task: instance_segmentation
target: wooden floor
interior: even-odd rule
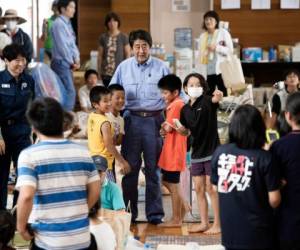
[[[165,235],[186,236],[191,235],[195,236],[199,236],[199,238],[203,238],[203,240],[209,238],[216,242],[215,243],[215,244],[219,244],[221,235],[220,234],[212,236],[208,236],[202,233],[195,233],[189,234],[188,229],[187,231],[188,225],[189,224],[185,224],[180,228],[163,228],[153,225],[146,223],[139,223],[131,227],[131,231],[132,231],[136,239],[140,240],[141,242],[145,242],[146,237],[149,236],[153,236],[158,235],[160,236]]]

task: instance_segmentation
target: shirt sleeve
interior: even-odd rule
[[[105,34],[101,34],[99,38],[99,46],[104,47],[106,47],[105,40]]]
[[[180,120],[180,112],[183,106],[183,103],[179,102],[181,103],[178,102],[173,105],[172,106],[167,112],[166,122],[170,124],[175,127],[175,125],[173,119],[177,119]]]
[[[122,194],[120,189],[116,184],[112,183],[111,182],[112,186],[112,193],[111,191],[112,198],[111,196],[113,210],[118,210],[125,209],[125,205]]]
[[[279,115],[281,108],[281,102],[279,96],[276,94],[275,94],[272,99],[272,112],[277,113],[275,114]]]
[[[216,45],[216,52],[221,54],[224,55],[230,55],[228,54],[233,53],[233,46],[232,39],[230,34],[227,30],[223,29],[220,29],[220,33],[221,39],[219,40],[218,38],[218,43]],[[225,44],[220,44],[220,42],[223,43]]]
[[[78,97],[81,108],[89,108],[89,102],[90,102],[89,98],[82,88],[80,88],[78,92]]]
[[[264,178],[268,192],[278,190],[280,187],[280,175],[279,166],[277,161],[279,160],[277,156],[276,158],[276,154],[273,154],[268,161],[264,169]]]
[[[34,163],[31,161],[31,157],[30,156],[26,151],[22,151],[19,156],[18,163],[18,176],[17,180],[16,189],[18,190],[23,186],[31,186],[35,188],[37,187],[37,172],[36,172]]]
[[[58,21],[55,21],[51,29],[51,31],[53,42],[53,43],[57,44],[55,45],[61,57],[71,65],[74,63],[73,53],[72,48],[69,47],[66,39],[66,35],[64,34],[68,33],[65,26],[57,20]]]

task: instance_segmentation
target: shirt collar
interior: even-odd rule
[[[179,102],[183,102],[183,101],[180,97],[179,95],[178,97],[177,97],[168,105],[166,109],[169,110],[174,104],[175,106],[175,103]]]
[[[4,81],[10,82],[12,79],[15,83],[16,81],[16,80],[10,73],[6,68],[3,72],[4,76]],[[18,82],[19,82],[23,80],[25,80],[24,77],[24,73],[21,73],[19,77]]]
[[[134,59],[137,66],[142,66],[146,67],[151,64],[153,59],[152,58],[151,54],[148,59],[149,60],[145,60],[147,61],[142,64],[139,64],[137,60],[135,59],[137,58]]]
[[[66,23],[69,24],[70,23],[70,19],[64,16],[65,15],[60,15],[61,19]]]

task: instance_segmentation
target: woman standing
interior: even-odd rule
[[[6,69],[0,72],[0,152],[0,160],[1,164],[0,171],[0,210],[6,208],[7,194],[7,188],[9,172],[11,161],[13,161],[15,168],[16,166],[19,154],[24,148],[28,147],[31,143],[30,134],[31,136],[31,129],[25,117],[26,110],[29,103],[34,98],[34,81],[24,70],[27,64],[26,55],[21,46],[15,44],[6,46],[3,50],[3,56],[6,65]]]
[[[226,59],[227,55],[233,52],[233,46],[232,39],[228,31],[222,28],[218,28],[219,22],[219,15],[214,11],[209,11],[205,13],[204,18],[203,29],[206,31],[200,35],[200,63],[206,65],[207,69],[207,80],[209,87],[208,95],[212,95],[216,87],[223,92],[224,96],[227,96],[227,91],[224,85],[221,75],[220,67],[220,63]]]
[[[98,56],[98,61],[99,73],[105,86],[107,87],[118,65],[125,59],[130,57],[130,48],[128,40],[128,36],[123,33],[119,30],[121,23],[119,16],[116,13],[112,12],[106,15],[105,21],[105,25],[107,29],[106,33],[101,34],[99,41]]]

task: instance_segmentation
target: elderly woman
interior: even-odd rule
[[[116,13],[112,12],[105,17],[105,26],[108,32],[101,34],[99,40],[98,57],[98,61],[99,73],[105,86],[108,86],[113,75],[117,67],[122,61],[130,56],[130,48],[127,35],[126,35],[119,30],[121,23],[119,16]]]
[[[8,179],[11,161],[16,165],[19,154],[22,150],[31,144],[31,129],[25,117],[26,110],[29,103],[34,98],[34,81],[29,75],[24,72],[27,63],[26,59],[26,55],[21,46],[16,44],[12,44],[5,47],[2,52],[2,56],[4,59],[6,65],[6,69],[0,72],[0,160],[1,164],[0,171],[0,210],[6,208]]]
[[[212,95],[216,87],[223,92],[224,96],[227,96],[227,91],[224,85],[221,75],[220,67],[220,63],[226,59],[227,55],[233,52],[233,45],[231,37],[228,31],[222,28],[218,28],[219,22],[219,18],[218,14],[214,11],[209,11],[205,13],[204,18],[203,29],[206,31],[200,35],[200,63],[206,65],[207,71],[207,80],[209,87],[208,95]]]

